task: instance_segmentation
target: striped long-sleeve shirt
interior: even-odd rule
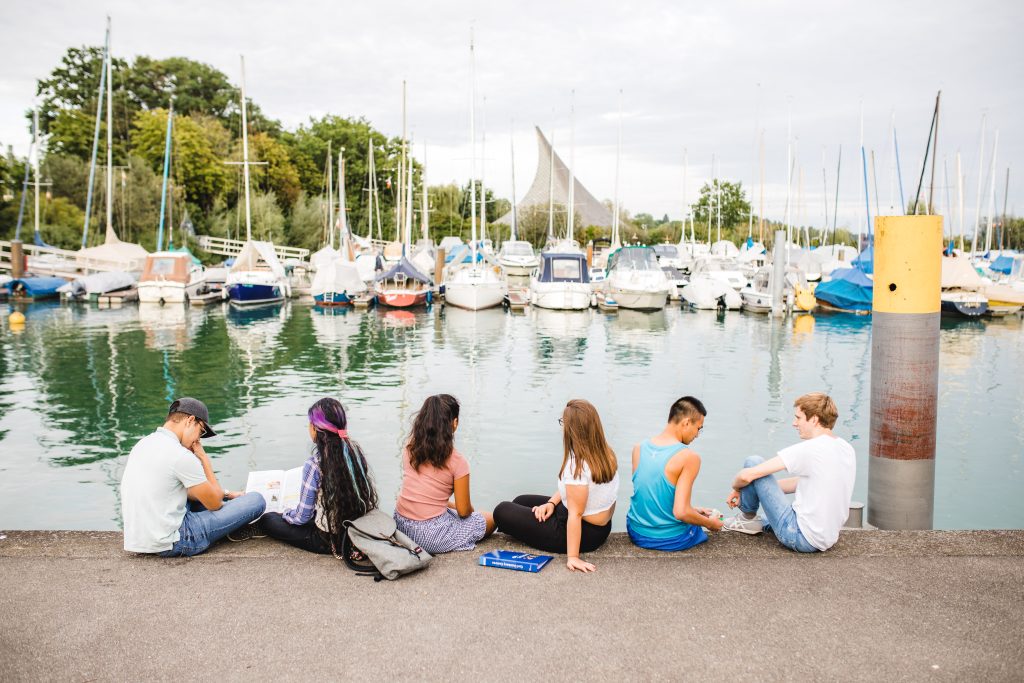
[[[294,525],[302,525],[307,523],[314,517],[317,498],[321,482],[321,472],[316,453],[313,453],[303,465],[302,478],[298,505],[293,509],[285,511],[282,516],[285,521]]]

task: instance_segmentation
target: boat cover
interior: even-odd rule
[[[655,271],[660,270],[654,248],[642,246],[628,246],[619,249],[612,253],[608,260],[607,269],[610,273],[613,269],[628,270],[650,270]]]
[[[234,273],[238,272],[259,270],[265,268],[269,270],[280,279],[286,279],[285,269],[278,259],[273,246],[270,242],[258,241],[247,241],[230,267],[230,272]]]
[[[715,256],[719,256],[729,258],[735,258],[739,256],[739,250],[733,242],[726,240],[720,240],[711,245],[710,253]]]
[[[843,268],[832,271],[831,280],[819,283],[814,291],[815,297],[839,309],[859,311],[870,311],[872,307],[873,283],[860,268]]]
[[[852,264],[867,274],[873,274],[873,246],[868,246],[853,260]]]
[[[13,279],[7,283],[8,291],[13,292],[20,286],[24,291],[26,296],[34,298],[39,298],[57,295],[59,288],[67,283],[65,279],[57,277],[26,277],[19,279]]]
[[[400,273],[404,274],[406,278],[415,280],[428,285],[432,284],[432,279],[421,273],[411,261],[404,257],[390,269],[376,277],[376,281],[381,281],[390,279],[394,279],[395,276]]]
[[[311,295],[316,296],[328,293],[346,293],[354,296],[366,291],[366,286],[361,277],[355,264],[347,261],[343,261],[339,258],[327,263],[321,263],[317,268],[311,284]]]
[[[1003,254],[996,258],[989,266],[989,269],[995,272],[1007,275],[1010,274],[1014,259],[1013,256]]]
[[[57,291],[68,292],[77,297],[85,295],[102,294],[128,288],[137,283],[136,277],[130,273],[122,271],[113,271],[109,272],[99,272],[78,278],[61,286]]]
[[[144,248],[137,244],[121,241],[108,232],[107,240],[104,244],[79,250],[76,254],[76,260],[87,267],[94,267],[97,263],[106,266],[116,266],[120,269],[141,270],[143,264],[149,253]]]
[[[328,264],[339,259],[341,254],[339,251],[330,246],[325,246],[310,256],[310,263],[314,271],[317,270],[323,265]]]
[[[584,254],[570,253],[542,252],[541,257],[541,267],[538,282],[566,282],[589,283],[589,273]]]
[[[942,289],[978,290],[983,286],[983,282],[971,264],[970,259],[962,257],[942,257],[941,285]]]

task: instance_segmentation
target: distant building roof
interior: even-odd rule
[[[538,206],[547,211],[552,196],[555,204],[568,205],[569,169],[556,152],[552,155],[552,147],[539,128],[535,128],[539,144],[538,163],[534,179],[528,191],[516,206],[519,211]],[[582,226],[612,227],[612,212],[583,186],[577,175],[574,179],[574,212],[580,216]],[[556,217],[556,233],[564,233],[565,219],[564,214]],[[512,225],[512,212],[510,211],[493,222]],[[551,182],[552,170],[554,177],[553,185]]]

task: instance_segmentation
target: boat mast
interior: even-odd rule
[[[248,145],[247,128],[247,109],[245,93],[245,75],[244,56],[240,56],[241,70],[241,87],[240,91],[241,97],[242,119],[243,157],[243,170],[245,201],[245,207],[246,229],[247,241],[251,241],[251,217],[250,194],[250,179]]]
[[[964,209],[963,186],[963,178],[961,162],[961,155],[959,149],[956,155],[958,210],[958,219],[960,238],[960,251],[964,252]]]
[[[471,28],[470,49],[470,78],[471,82],[470,97],[470,126],[471,148],[470,198],[471,212],[471,256],[472,266],[476,267],[477,249],[476,244],[477,240],[476,223],[476,186],[475,175],[476,171],[475,134],[475,57],[473,35],[473,31]]]
[[[764,198],[765,176],[765,156],[764,129],[761,129],[759,136],[760,172],[759,195],[759,242],[764,246]]]
[[[32,146],[35,153],[32,161],[34,181],[34,240],[37,245],[41,244],[40,227],[40,161],[41,151],[38,140],[39,132],[39,126],[38,107],[33,107],[33,139]]]
[[[981,217],[981,200],[983,183],[985,130],[987,113],[983,112],[981,127],[981,136],[979,146],[978,182],[976,200],[976,216],[974,232],[972,243],[972,253],[977,253],[977,243]]]
[[[550,243],[554,241],[554,207],[553,203],[554,169],[554,146],[555,132],[553,126],[549,148],[549,204],[548,227],[547,242]]]
[[[482,98],[482,134],[480,178],[480,238],[481,242],[487,238],[487,205],[485,179],[486,160],[486,96]]]
[[[785,217],[786,227],[786,238],[787,244],[785,250],[788,259],[788,246],[792,241],[791,208],[792,178],[793,173],[792,168],[793,159],[792,140],[792,129],[791,104],[787,108],[787,182],[786,205]]]
[[[989,175],[991,179],[990,186],[990,194],[986,234],[985,247],[985,253],[989,252],[991,248],[992,237],[993,217],[995,201],[995,186],[996,180],[995,176],[996,168],[996,163],[999,135],[999,130],[996,128],[994,139],[990,170]]]
[[[612,231],[612,242],[611,249],[615,250],[621,247],[620,237],[619,200],[619,186],[621,155],[622,131],[622,91],[620,88],[619,93],[619,107],[617,144],[615,174]]]
[[[338,157],[338,178],[337,182],[338,204],[338,214],[336,223],[339,234],[339,248],[342,250],[343,256],[346,260],[352,260],[351,247],[347,222],[345,199],[345,176],[343,152],[344,152],[344,146],[339,150]]]
[[[421,218],[422,237],[425,241],[429,241],[429,219],[428,215],[429,211],[428,190],[425,175],[425,168],[427,160],[427,147],[424,142],[424,153],[423,172],[421,173],[422,195]]]
[[[510,241],[517,241],[517,213],[516,200],[515,177],[514,148],[514,131],[510,125],[510,142],[512,182],[512,220]]]
[[[570,155],[569,178],[567,215],[567,239],[570,243],[573,241],[574,223],[575,212],[574,211],[574,166],[575,146],[574,142],[575,130],[575,119],[574,106],[575,90],[573,89],[571,93],[572,98],[570,112]]]
[[[81,247],[86,248],[90,222],[92,202],[95,180],[95,172],[101,124],[103,117],[103,99],[107,71],[106,64],[109,59],[110,25],[110,17],[107,15],[107,21],[105,41],[99,88],[97,100],[97,106],[87,194],[87,198]]]
[[[159,224],[156,248],[157,251],[161,251],[163,247],[163,238],[165,222],[165,213],[167,206],[168,185],[170,162],[172,133],[173,111],[173,98],[172,96],[169,106],[165,140],[165,152],[163,172],[163,179],[161,197],[160,217]],[[173,223],[169,228],[169,242],[173,241]]]
[[[407,102],[406,93],[406,80],[402,81],[402,141],[400,163],[398,177],[398,195],[396,203],[396,241],[402,241],[402,232],[404,225],[403,217],[404,203],[405,181],[404,176],[406,169],[406,147],[407,125],[407,117],[406,106]]]
[[[330,248],[334,249],[334,223],[335,219],[334,214],[333,191],[333,164],[332,141],[328,139],[328,146],[326,158],[327,184],[328,201],[327,204],[327,244]]]
[[[823,246],[828,230],[828,194],[827,190],[826,149],[824,145],[822,147],[822,166],[823,188],[823,198],[824,218],[823,225],[819,239],[819,246]]]
[[[689,212],[687,188],[688,176],[688,150],[684,147],[684,172],[682,184],[682,189],[683,211],[681,225],[681,232],[679,244],[681,247],[685,242],[686,227]]]
[[[113,180],[112,133],[112,59],[108,58],[106,63],[107,77],[107,109],[106,113],[107,125],[106,135],[107,149],[106,159],[107,163],[106,170],[106,242],[112,242],[113,230],[112,222],[113,208],[112,198],[113,192]]]
[[[412,217],[413,195],[413,159],[410,153],[407,163],[407,191],[405,195],[406,200],[405,215],[405,221],[404,254],[409,255],[411,251]]]
[[[834,245],[837,225],[839,194],[841,169],[841,159],[842,147],[840,143],[838,150],[837,159],[837,169],[836,192],[833,214],[832,235],[832,242]]]

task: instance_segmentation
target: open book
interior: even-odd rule
[[[266,500],[266,512],[276,512],[281,513],[294,508],[298,505],[302,478],[302,466],[287,470],[250,471],[244,492],[258,491]]]

